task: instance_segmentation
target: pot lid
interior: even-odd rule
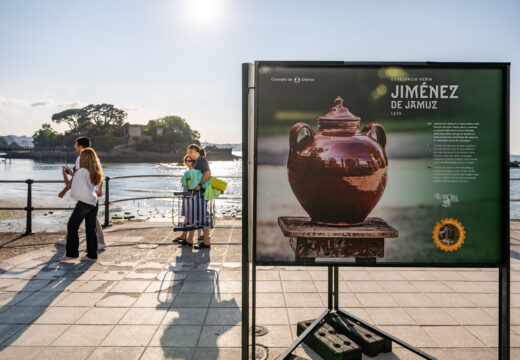
[[[322,120],[349,121],[359,121],[360,118],[351,113],[347,108],[343,106],[343,99],[339,96],[335,99],[336,105],[331,108],[329,112],[325,115],[321,116],[317,119]]]

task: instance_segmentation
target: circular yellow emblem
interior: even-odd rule
[[[433,238],[435,245],[442,250],[447,252],[451,252],[455,251],[461,247],[464,242],[466,232],[465,232],[464,228],[460,222],[454,219],[450,218],[446,218],[438,222],[434,228],[433,232]]]

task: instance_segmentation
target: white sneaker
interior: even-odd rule
[[[105,242],[100,243],[96,244],[98,245],[98,251],[102,250],[107,248],[107,246]]]
[[[78,261],[78,257],[70,257],[64,256],[59,259],[59,262],[64,263],[73,263]]]
[[[96,259],[91,258],[87,255],[84,256],[80,258],[82,259],[79,260],[84,261],[97,261],[97,257]]]
[[[61,240],[57,240],[55,244],[58,245],[66,246],[66,239],[59,239]]]

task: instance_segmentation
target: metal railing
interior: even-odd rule
[[[27,183],[27,199],[25,207],[0,207],[0,210],[22,210],[26,211],[26,232],[22,235],[29,235],[33,234],[32,229],[32,211],[43,211],[73,210],[75,208],[69,207],[33,207],[32,200],[32,185],[36,183],[63,183],[63,180],[38,180],[29,179],[25,180],[0,180],[0,184],[5,183]],[[99,206],[104,206],[105,210],[105,217],[103,227],[107,227],[112,225],[110,221],[110,204],[126,201],[154,199],[171,199],[173,195],[167,196],[152,196],[125,198],[118,199],[110,201],[110,181],[113,180],[133,178],[158,177],[163,177],[180,178],[183,176],[177,175],[130,175],[128,176],[120,176],[112,177],[106,176],[104,180],[105,182],[105,201]],[[221,196],[217,199],[241,199],[241,196]],[[242,178],[235,176],[219,176],[220,179],[233,178]]]

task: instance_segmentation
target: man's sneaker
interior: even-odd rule
[[[103,250],[107,248],[107,246],[105,242],[100,243],[96,244],[98,245],[98,251]]]
[[[61,240],[57,240],[55,244],[58,245],[66,246],[66,239],[59,239]]]
[[[59,262],[64,263],[73,263],[78,261],[78,257],[70,257],[64,256],[59,259]]]

